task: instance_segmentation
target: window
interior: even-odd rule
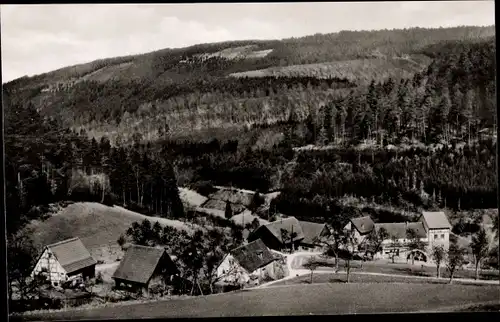
[[[438,239],[438,235],[436,234],[434,234],[434,239]]]
[[[441,239],[444,239],[444,234],[441,234]]]

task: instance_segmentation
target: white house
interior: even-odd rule
[[[60,284],[79,276],[86,278],[94,277],[96,261],[92,257],[79,238],[76,237],[46,246],[38,260],[31,274],[32,278],[39,274],[46,276],[49,282],[54,286],[59,286]]]
[[[447,251],[449,248],[450,243],[449,239],[452,226],[451,226],[445,213],[443,212],[423,212],[419,219],[419,221],[423,223],[427,235],[429,252],[434,245],[442,245]]]
[[[272,277],[273,273],[273,264],[277,259],[260,239],[256,240],[233,250],[228,254],[226,255],[217,269],[217,278],[219,284],[236,284],[243,285],[248,283],[252,280],[258,280],[264,278],[266,273]]]

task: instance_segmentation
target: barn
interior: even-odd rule
[[[248,240],[250,242],[261,239],[267,247],[278,251],[285,250],[292,250],[292,241],[294,249],[297,249],[304,238],[302,228],[298,220],[294,217],[289,217],[287,218],[280,219],[265,225],[261,226],[249,235]],[[292,239],[292,234],[293,236],[293,242]]]
[[[48,281],[54,286],[60,286],[62,283],[80,276],[86,279],[91,278],[95,276],[95,270],[96,262],[92,257],[79,238],[76,237],[46,246],[38,260],[31,274],[31,277],[38,275],[46,276]]]
[[[299,244],[299,250],[310,251],[322,251],[322,246],[316,241],[320,238],[326,235],[329,232],[325,223],[322,224],[318,223],[303,221],[299,221],[304,237]]]
[[[141,292],[147,296],[152,287],[157,285],[164,286],[168,285],[173,278],[179,271],[169,255],[164,248],[160,248],[137,245],[130,245],[112,277],[114,279],[116,288],[137,292]]]

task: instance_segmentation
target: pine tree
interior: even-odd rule
[[[226,200],[225,214],[225,218],[229,219],[232,218],[233,215],[231,205],[228,200],[227,202]]]
[[[461,107],[463,103],[462,96],[462,92],[461,92],[458,84],[455,84],[455,85],[452,90],[451,101],[451,106],[449,114],[448,120],[450,124],[454,124],[455,130],[455,136],[457,136],[458,137],[461,133],[461,129],[460,131],[461,126],[460,119],[461,111]]]
[[[317,140],[318,145],[324,146],[328,145],[328,139],[327,130],[323,127],[322,127],[319,132]]]
[[[326,133],[326,140],[329,141],[334,141],[335,131],[334,124],[333,119],[334,121],[334,115],[336,114],[336,110],[334,105],[333,104],[330,106],[326,106],[325,109],[324,117],[323,128]]]
[[[469,146],[471,143],[471,126],[473,113],[473,109],[472,105],[473,95],[471,90],[467,90],[462,97],[462,101],[459,119],[461,124],[466,124],[467,127],[468,141]]]

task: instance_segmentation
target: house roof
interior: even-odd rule
[[[361,235],[366,234],[370,232],[374,229],[374,223],[370,216],[362,216],[364,217],[359,217],[350,219],[350,220],[352,224],[358,231]]]
[[[209,196],[210,199],[220,200],[224,202],[228,201],[232,204],[239,204],[248,207],[251,203],[255,192],[253,191],[237,189],[233,189],[225,187],[218,187],[219,189],[218,191],[211,194]]]
[[[203,203],[201,208],[205,208],[219,210],[225,212],[226,206],[226,201],[217,199],[210,199]],[[230,200],[231,209],[233,213],[237,213],[241,212],[245,210],[245,206],[241,204],[233,203]]]
[[[431,229],[442,229],[451,228],[452,227],[448,220],[447,215],[443,212],[423,212],[422,215],[428,226],[430,230]]]
[[[422,238],[426,238],[427,236],[423,223],[419,222],[410,222],[408,223],[378,223],[374,224],[375,230],[377,231],[381,228],[385,228],[390,237],[395,237],[399,239],[403,239],[407,238],[407,229],[413,229],[416,233],[418,237]]]
[[[277,259],[276,258],[265,245],[262,240],[258,239],[252,242],[234,249],[230,252],[240,265],[242,267],[250,273],[257,269],[267,265]]]
[[[159,248],[136,245],[131,245],[127,250],[118,267],[113,275],[113,278],[144,284],[148,283],[163,255],[165,254],[169,261],[174,265],[170,257],[164,248]]]
[[[73,238],[69,239],[49,245],[46,247],[53,253],[57,260],[68,274],[72,273],[79,270],[96,264],[96,262],[91,256],[89,252],[78,237]]]
[[[315,239],[320,237],[320,235],[323,230],[326,226],[326,224],[322,224],[318,223],[303,221],[299,221],[301,227],[304,235],[304,240],[303,238],[302,243],[309,244],[314,244]]]
[[[303,240],[304,236],[302,229],[298,220],[294,217],[289,217],[287,218],[279,219],[268,224],[262,226],[258,228],[255,232],[256,233],[263,229],[267,229],[273,235],[277,238],[279,242],[283,244],[281,229],[283,229],[289,233],[294,232],[298,235],[294,239],[294,241]]]

